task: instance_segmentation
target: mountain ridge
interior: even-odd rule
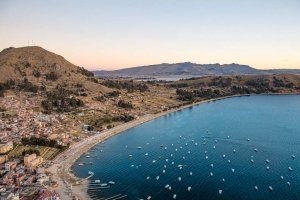
[[[106,70],[99,70],[91,71],[97,76],[129,77],[132,76],[132,77],[143,76],[147,77],[156,76],[196,76],[219,75],[252,75],[275,74],[287,73],[296,74],[300,74],[300,69],[273,69],[263,70],[254,68],[248,65],[236,64],[237,63],[225,64],[221,64],[217,63],[213,64],[200,64],[189,62],[183,62],[179,63],[166,63],[150,65],[140,66],[121,69],[108,71]]]

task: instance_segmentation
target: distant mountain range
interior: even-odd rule
[[[93,71],[95,76],[106,77],[157,77],[180,76],[197,76],[220,75],[250,75],[273,74],[300,74],[300,69],[280,69],[262,70],[256,69],[250,66],[246,65],[234,64],[236,63],[228,64],[199,64],[188,62],[178,63],[171,64],[165,63],[153,65],[135,67],[122,69],[118,70],[108,71],[103,70],[97,71]]]

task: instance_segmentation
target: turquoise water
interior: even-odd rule
[[[131,129],[108,140],[104,144],[99,144],[92,149],[87,158],[84,154],[72,168],[75,174],[80,177],[87,177],[89,171],[94,172],[88,192],[93,199],[144,199],[148,198],[162,200],[173,199],[175,193],[177,199],[188,200],[192,199],[211,200],[219,199],[226,200],[255,200],[259,199],[270,200],[278,199],[291,200],[300,199],[300,96],[294,95],[260,96],[239,97],[222,100],[204,104],[173,113],[167,115]],[[112,181],[116,184],[109,184],[101,190],[99,184],[92,183],[98,178],[102,184]],[[93,165],[78,166],[82,162],[93,162]],[[294,160],[291,155],[295,155]],[[189,192],[187,187],[191,187]]]

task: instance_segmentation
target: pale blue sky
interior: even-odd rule
[[[33,40],[35,44],[49,50],[62,55],[72,63],[92,69],[111,69],[168,62],[183,62],[188,61],[200,63],[234,63],[248,64],[257,68],[300,68],[300,0],[180,0],[80,0],[0,0],[0,50],[11,46],[18,47],[25,46]]]

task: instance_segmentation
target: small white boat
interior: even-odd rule
[[[181,177],[178,177],[178,181],[181,181]]]
[[[186,189],[189,191],[191,191],[191,186],[190,186]]]
[[[151,196],[149,196],[148,195],[147,200],[150,200],[151,198]]]
[[[81,166],[85,165],[82,163],[77,164],[80,166]]]
[[[100,183],[100,180],[95,180],[94,183]]]
[[[273,191],[273,187],[271,186],[269,186],[269,190],[272,191]]]
[[[143,148],[140,146],[136,148],[141,149]]]
[[[225,158],[226,156],[224,153],[222,157]]]
[[[219,195],[222,195],[222,190],[219,190]]]
[[[108,183],[112,185],[116,184],[115,183],[114,181],[109,181]]]
[[[257,152],[258,152],[258,149],[255,148],[254,151]]]
[[[283,180],[285,178],[282,176],[279,177]]]
[[[145,179],[149,180],[151,178],[149,176]]]
[[[145,156],[148,156],[150,154],[146,153],[145,152]]]
[[[222,181],[225,182],[225,180],[226,179],[222,178]]]
[[[108,185],[107,183],[104,183],[99,185],[102,187],[104,187]]]
[[[268,166],[265,168],[268,170],[271,168]]]
[[[193,174],[191,171],[190,173],[189,173],[191,177]]]
[[[165,173],[167,171],[164,170],[161,172]]]
[[[233,149],[234,154],[236,151],[236,149]]]
[[[173,194],[173,199],[176,199],[177,195],[175,194]]]
[[[235,171],[236,170],[232,168],[231,170],[233,174]]]
[[[292,184],[290,182],[286,182],[288,183],[286,184],[290,186]]]
[[[166,187],[164,188],[168,189],[169,188],[169,184],[168,184],[164,186]]]
[[[90,175],[95,174],[91,171],[89,171],[88,174]]]
[[[255,190],[258,190],[258,186],[254,186]]]
[[[253,159],[249,160],[252,162],[250,163],[254,163],[254,160]]]
[[[167,188],[170,190],[173,188],[170,186]]]
[[[295,155],[290,156],[293,158],[291,159],[295,159]]]
[[[269,163],[270,162],[267,158],[266,161],[266,163]]]
[[[230,161],[232,160],[228,160],[228,163],[232,162]]]
[[[290,167],[288,167],[289,171],[290,171],[294,170]]]
[[[214,165],[212,164],[209,165],[213,168]]]
[[[208,159],[208,156],[205,156],[205,159]]]
[[[211,171],[210,174],[210,176],[213,176],[214,175]]]
[[[156,180],[159,180],[159,176],[156,176]]]
[[[156,160],[153,160],[152,163],[156,163]]]

